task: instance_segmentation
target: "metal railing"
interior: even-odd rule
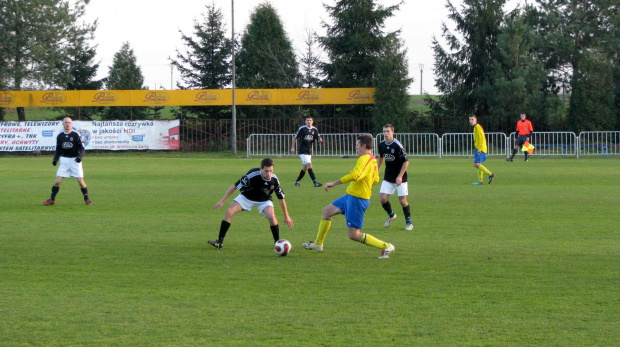
[[[579,158],[580,155],[600,155],[604,157],[611,155],[620,155],[620,131],[604,131],[602,132],[583,132],[578,136],[571,132],[536,132],[532,134],[530,141],[535,147],[534,156],[560,156],[564,157],[573,156]],[[446,133],[440,137],[433,133],[398,133],[394,135],[405,148],[409,156],[427,156],[448,157],[471,156],[473,152],[473,133]],[[277,156],[294,155],[290,151],[293,134],[253,134],[246,140],[247,156]],[[324,143],[314,143],[313,156],[356,156],[355,145],[357,136],[364,133],[333,134],[322,134]],[[488,152],[488,156],[510,156],[514,145],[515,133],[508,135],[501,133],[486,133]],[[375,154],[378,145],[384,138],[382,133],[375,135]]]

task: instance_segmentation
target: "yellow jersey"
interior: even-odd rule
[[[355,197],[363,199],[370,199],[372,192],[372,186],[379,182],[379,175],[376,157],[370,153],[362,155],[359,157],[355,166],[351,172],[339,179],[343,184],[351,182],[346,191],[349,194]]]
[[[476,124],[474,127],[473,131],[474,135],[474,147],[479,151],[485,153],[487,153],[487,143],[483,128],[480,124]]]

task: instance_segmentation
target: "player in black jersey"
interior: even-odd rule
[[[218,239],[213,241],[209,240],[207,243],[218,249],[222,248],[224,239],[231,224],[232,217],[239,212],[244,211],[249,211],[256,207],[261,215],[268,219],[274,242],[279,240],[279,227],[273,206],[271,194],[275,193],[277,197],[284,214],[284,222],[289,228],[293,226],[293,222],[288,213],[284,192],[282,190],[277,176],[273,174],[274,164],[273,159],[267,158],[262,160],[260,168],[254,168],[250,170],[234,184],[229,187],[221,200],[216,203],[212,208],[214,210],[223,206],[227,198],[237,189],[241,192],[231,203],[226,211],[224,219],[221,222]]]
[[[378,145],[379,153],[378,165],[379,169],[385,160],[385,175],[380,190],[380,201],[384,210],[389,214],[384,226],[388,228],[396,218],[395,214],[388,199],[390,195],[397,191],[399,200],[405,217],[405,230],[412,230],[413,226],[411,219],[410,207],[407,198],[408,195],[407,170],[409,164],[407,154],[404,148],[400,142],[394,138],[394,128],[392,124],[388,124],[383,127],[384,140]]]
[[[299,174],[299,175],[295,182],[295,186],[300,186],[300,182],[307,171],[314,184],[314,187],[319,187],[323,185],[319,182],[318,182],[313,171],[311,159],[312,153],[312,145],[314,141],[323,142],[323,140],[319,133],[317,128],[313,126],[313,117],[305,117],[305,125],[298,128],[297,132],[293,137],[291,149],[291,153],[295,153],[296,149],[296,142],[298,142],[298,148],[297,152],[301,159],[303,167]]]
[[[51,197],[43,203],[45,206],[54,205],[56,196],[59,191],[60,185],[64,177],[76,177],[82,191],[86,205],[93,204],[89,198],[87,186],[84,181],[84,177],[82,165],[82,160],[86,152],[79,134],[73,130],[73,123],[71,118],[67,117],[63,119],[63,125],[64,131],[57,136],[57,143],[54,158],[52,163],[55,167],[60,159],[60,165],[57,171],[56,178],[52,188]]]

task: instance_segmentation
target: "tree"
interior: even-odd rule
[[[305,88],[317,88],[319,85],[323,76],[321,68],[321,62],[319,54],[317,52],[317,47],[318,41],[316,33],[311,30],[306,30],[306,37],[304,41],[304,46],[305,50],[301,53],[299,58],[301,71],[302,85]]]
[[[3,61],[0,65],[4,70],[0,78],[6,88],[16,90],[53,87],[59,73],[59,67],[64,57],[67,44],[67,37],[71,36],[73,30],[79,29],[78,35],[84,35],[90,30],[89,26],[79,28],[73,25],[83,16],[85,7],[90,0],[75,0],[70,2],[65,0],[0,0],[0,29],[1,34],[0,51],[4,51],[0,57]],[[26,116],[24,108],[18,107],[18,119],[23,122]]]
[[[555,117],[560,105],[560,101],[557,94],[559,90],[545,68],[538,49],[542,44],[540,36],[536,34],[536,25],[527,14],[528,10],[522,11],[517,8],[506,20],[501,32],[498,36],[497,51],[489,72],[490,78],[484,81],[480,88],[479,95],[486,95],[488,104],[488,117],[497,120],[497,124],[505,126],[496,130],[511,132],[518,115],[526,112],[536,124],[536,130],[542,130],[547,128],[550,118]]]
[[[299,70],[292,44],[285,31],[281,20],[273,7],[268,3],[262,3],[257,6],[250,16],[250,21],[241,38],[241,47],[236,59],[237,87],[253,89],[258,88],[297,88],[301,86]],[[296,108],[281,106],[250,106],[248,107],[239,107],[240,117],[256,118],[261,117],[272,118],[276,117],[283,118],[290,117],[290,113],[297,113]]]
[[[186,53],[183,54],[177,50],[177,60],[169,59],[180,73],[182,82],[176,85],[182,89],[222,89],[230,86],[232,82],[231,64],[233,40],[225,37],[225,27],[223,23],[222,11],[213,4],[206,6],[207,12],[202,15],[202,23],[194,19],[194,37],[187,36],[182,33],[182,39],[186,47]],[[186,111],[191,115],[201,118],[214,118],[218,119],[227,117],[230,113],[230,107],[207,106],[209,107],[186,107]]]
[[[236,71],[237,75],[237,84],[239,88],[296,88],[300,86],[300,78],[292,44],[285,31],[281,20],[273,7],[268,3],[262,3],[257,6],[251,16],[248,24],[241,39],[241,47],[237,57]]]
[[[390,123],[400,132],[406,132],[414,130],[411,126],[412,114],[408,107],[409,103],[409,96],[407,92],[408,88],[412,81],[408,76],[408,64],[406,58],[406,50],[402,48],[402,45],[397,35],[391,35],[387,38],[389,42],[384,51],[379,57],[376,68],[376,77],[374,81],[375,93],[375,106],[373,109],[373,120],[375,128],[375,132],[380,133],[384,125]]]
[[[115,53],[113,59],[113,63],[110,68],[109,75],[105,84],[108,90],[131,90],[146,89],[143,87],[144,79],[141,69],[137,64],[137,60],[131,47],[128,42],[124,42],[119,52]],[[103,111],[102,119],[141,119],[146,116],[146,111],[144,107],[108,107]]]
[[[449,10],[448,18],[454,22],[462,40],[455,34],[451,33],[446,24],[442,24],[442,34],[448,45],[448,49],[443,48],[437,38],[433,37],[432,42],[435,60],[435,70],[436,78],[435,85],[442,94],[437,101],[427,98],[433,114],[438,116],[451,117],[456,120],[456,125],[460,125],[462,130],[466,130],[466,116],[473,114],[483,117],[489,115],[488,88],[480,88],[490,80],[491,68],[498,54],[497,45],[504,14],[502,10],[505,0],[464,0],[461,9],[461,14],[449,0],[446,6]],[[465,121],[457,121],[464,118]]]
[[[570,106],[568,114],[568,123],[572,131],[594,130],[609,122],[600,118],[602,107],[610,110],[602,113],[609,115],[614,113],[615,104],[605,95],[614,88],[613,80],[608,79],[609,69],[602,67],[606,64],[613,64],[613,51],[617,51],[618,23],[618,0],[537,0],[538,5],[536,9],[539,23],[538,31],[546,44],[540,47],[546,60],[546,66],[559,81],[567,85],[571,96]],[[593,99],[607,103],[602,105],[588,102]]]
[[[103,80],[95,80],[99,66],[99,63],[94,63],[96,52],[95,47],[91,47],[88,43],[86,36],[77,34],[80,30],[72,30],[72,34],[68,39],[66,50],[66,56],[59,66],[59,72],[58,79],[56,83],[61,89],[68,90],[100,90],[103,86]],[[72,108],[63,108],[63,113],[62,117],[67,116],[77,119],[92,119],[95,114],[101,111],[99,107],[76,107]],[[93,29],[97,26],[94,22]]]
[[[328,62],[323,65],[325,79],[322,84],[323,87],[338,88],[373,87],[375,83],[378,61],[381,54],[389,44],[388,36],[395,33],[384,33],[385,22],[401,5],[402,1],[395,5],[386,7],[376,4],[374,0],[338,0],[334,6],[323,5],[334,23],[330,25],[326,22],[321,23],[327,34],[319,38],[319,43],[328,55]],[[357,105],[353,106],[340,106],[338,112],[341,116],[360,117],[372,113],[373,107],[368,105]]]

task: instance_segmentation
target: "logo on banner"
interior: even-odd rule
[[[42,95],[41,102],[50,105],[57,105],[61,104],[65,102],[67,98],[66,97],[63,93],[57,92],[49,92]]]
[[[143,135],[132,135],[132,141],[136,142],[140,142],[144,141]]]
[[[298,97],[296,101],[302,101],[300,102],[310,103],[317,102],[323,99],[323,95],[321,92],[314,90],[304,90],[298,94]]]
[[[215,92],[207,91],[203,91],[196,94],[194,101],[204,104],[211,104],[216,102],[220,100],[221,98],[221,94]]]
[[[5,93],[0,93],[0,105],[4,105],[6,106],[10,105],[15,102],[16,98],[13,94]]]
[[[373,98],[372,94],[368,91],[356,89],[350,92],[348,97],[347,100],[359,103],[369,102],[373,100]]]
[[[155,92],[148,92],[145,96],[144,101],[150,104],[163,104],[169,101],[170,97],[168,93],[157,91],[153,91]]]
[[[105,105],[112,104],[116,102],[119,98],[117,94],[113,92],[109,92],[105,91],[107,92],[99,92],[94,95],[92,102]]]
[[[269,102],[272,98],[272,94],[266,91],[253,91],[249,93],[248,94],[246,100],[247,101],[257,104]]]
[[[53,137],[53,135],[54,131],[52,130],[43,130],[42,132],[42,136],[45,137]]]

